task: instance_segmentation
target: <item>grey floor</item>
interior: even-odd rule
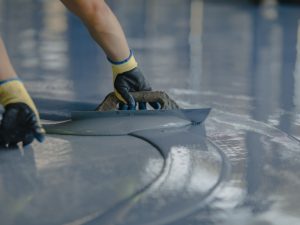
[[[275,5],[271,3],[258,7],[243,1],[191,0],[187,1],[171,0],[128,0],[124,1],[110,0],[109,4],[118,15],[141,67],[156,90],[164,90],[184,108],[213,108],[205,123],[206,137],[180,129],[170,133],[153,132],[139,134],[153,139],[155,143],[169,149],[168,154],[163,157],[154,145],[136,136],[93,137],[54,135],[49,135],[45,144],[35,143],[23,151],[0,151],[0,224],[170,224],[209,225],[213,224],[248,225],[300,225],[299,189],[300,149],[300,7],[295,5]],[[93,110],[112,88],[111,71],[103,53],[92,40],[79,20],[67,12],[59,1],[35,0],[0,0],[0,30],[16,68],[35,100],[45,120],[62,120],[70,117],[70,111]]]

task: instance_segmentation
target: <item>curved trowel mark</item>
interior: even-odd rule
[[[81,223],[90,224],[166,224],[184,217],[195,211],[205,204],[214,191],[217,189],[225,178],[228,171],[228,167],[225,157],[221,152],[205,139],[205,130],[202,124],[211,109],[197,109],[195,110],[141,111],[121,111],[105,113],[93,112],[76,112],[72,114],[72,120],[57,124],[46,126],[47,132],[54,134],[64,134],[86,136],[106,136],[129,135],[144,140],[158,149],[165,160],[163,169],[158,177],[151,183],[133,195],[124,200],[103,214],[96,213],[89,215],[81,220]]]
[[[130,134],[147,142],[158,148],[165,160],[165,164],[161,175],[150,185],[142,192],[137,193],[126,201],[119,204],[105,213],[85,223],[90,225],[95,224],[113,224],[152,225],[168,224],[183,218],[198,210],[205,205],[213,198],[213,193],[219,188],[229,172],[229,165],[224,154],[204,138],[204,127],[200,125],[193,125],[188,127],[180,128],[171,131],[161,130],[156,130],[156,132],[147,131],[143,131]]]

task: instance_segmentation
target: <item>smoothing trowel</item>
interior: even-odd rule
[[[159,91],[143,91],[141,92],[132,92],[131,94],[134,98],[136,102],[157,102],[161,105],[160,109],[163,110],[169,110],[180,109],[180,108],[175,101],[170,98],[165,92]],[[108,94],[104,100],[96,109],[96,111],[100,111],[103,112],[108,111],[112,111],[116,110],[116,109],[121,102],[120,101],[113,92],[109,94]]]
[[[145,130],[166,129],[182,127],[201,124],[206,118],[210,111],[210,108],[198,109],[180,109],[177,103],[168,96],[165,92],[159,91],[148,91],[144,92],[135,92],[131,93],[136,102],[157,102],[161,105],[159,110],[131,110],[121,111],[117,110],[119,104],[121,103],[114,93],[107,95],[101,104],[97,107],[95,111],[82,111],[72,112],[70,120],[54,124],[49,124],[44,126],[48,134],[72,135],[85,136],[103,136],[126,135],[135,132]]]

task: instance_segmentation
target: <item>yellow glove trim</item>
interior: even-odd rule
[[[127,104],[127,102],[115,88],[114,90],[115,96],[121,101],[126,104]]]
[[[34,112],[38,119],[40,121],[39,114],[34,103],[26,89],[22,82],[19,80],[12,80],[0,85],[0,102],[4,107],[9,104],[16,103],[24,103],[28,105]]]
[[[137,67],[138,65],[138,63],[136,61],[134,56],[132,55],[125,63],[119,64],[112,64],[112,69],[114,78],[114,82],[117,75],[118,75],[129,71]]]
[[[116,64],[112,63],[113,81],[113,83],[115,83],[116,77],[121,74],[129,71],[132,70],[138,66],[138,63],[136,61],[134,56],[132,54],[129,59],[125,62],[121,64]],[[118,99],[125,103],[128,103],[125,100],[117,90],[115,88],[115,94]]]

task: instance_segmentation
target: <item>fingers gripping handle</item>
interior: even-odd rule
[[[132,92],[130,93],[134,98],[136,102],[159,102],[160,105],[162,110],[167,110],[178,109],[180,108],[175,101],[170,98],[165,92],[159,91],[142,91],[140,92]],[[103,111],[101,112],[108,111],[113,111],[117,109],[118,105],[118,104],[122,102],[117,98],[113,92],[111,93],[105,97],[104,101],[95,109],[98,111]]]

